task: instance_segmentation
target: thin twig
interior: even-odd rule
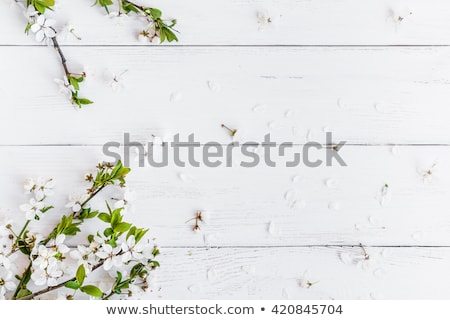
[[[61,59],[61,62],[65,73],[68,79],[70,77],[70,73],[67,66],[67,61],[56,38],[57,37],[52,37],[51,39],[53,43],[53,45],[55,49],[58,53]]]
[[[38,296],[49,292],[60,288],[65,286],[68,282],[77,280],[76,279],[76,277],[74,277],[70,279],[59,284],[55,286],[51,286],[41,290],[33,293],[29,295],[16,299],[18,300],[30,300]],[[93,267],[91,272],[92,272],[101,267],[104,263],[104,260]]]

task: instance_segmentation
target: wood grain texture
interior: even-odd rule
[[[227,248],[206,250],[202,249],[163,249],[161,258],[162,268],[155,273],[153,280],[153,293],[148,294],[147,298],[200,299],[383,299],[444,299],[449,297],[447,288],[450,283],[447,273],[450,265],[450,255],[449,248],[390,248],[370,247],[366,249],[370,257],[368,267],[343,263],[340,258],[343,253],[359,255],[362,249],[356,247],[352,248],[328,247],[313,247],[311,248]],[[298,286],[302,280],[318,282],[308,289]]]
[[[178,18],[181,43],[157,46],[136,41],[143,24],[131,18],[119,25],[99,8],[91,8],[91,0],[58,1],[58,30],[69,22],[83,39],[59,35],[72,72],[88,71],[88,83],[82,86],[81,95],[94,100],[96,104],[75,112],[52,80],[63,76],[56,53],[23,34],[24,20],[12,1],[0,1],[0,71],[0,148],[1,214],[12,216],[18,223],[24,218],[18,207],[28,199],[21,192],[23,179],[40,175],[58,180],[53,204],[62,209],[70,192],[83,192],[82,177],[105,157],[100,146],[109,141],[122,141],[124,132],[130,132],[133,140],[146,143],[153,134],[167,138],[178,132],[184,138],[193,132],[201,143],[216,141],[226,146],[232,140],[220,123],[238,129],[237,142],[260,141],[268,132],[276,142],[294,142],[298,151],[307,141],[325,142],[325,131],[333,132],[334,144],[343,139],[349,143],[338,152],[349,166],[287,168],[281,156],[272,154],[279,164],[275,169],[263,165],[250,169],[235,167],[244,158],[235,154],[233,168],[178,168],[173,163],[165,168],[139,168],[133,160],[128,184],[138,195],[128,219],[151,228],[151,235],[162,248],[161,267],[152,277],[152,291],[145,298],[182,299],[448,299],[450,255],[450,217],[447,206],[450,193],[450,130],[448,125],[450,92],[450,3],[446,0],[379,1],[375,0],[272,0],[199,0],[141,1],[161,8],[166,16]],[[208,213],[209,220],[196,235],[187,221],[199,209]],[[343,256],[361,257],[361,242],[371,256],[367,264],[346,264]],[[50,230],[65,210],[52,210],[42,220],[45,230]],[[110,85],[113,74],[123,74],[121,90],[114,93]],[[114,194],[108,189],[94,205],[101,205]],[[258,11],[274,22],[258,25]],[[308,289],[299,286],[301,280],[320,281]],[[71,246],[87,241],[82,235],[68,241]],[[102,225],[92,224],[85,232],[96,232]],[[383,185],[388,184],[389,196],[383,196]],[[323,158],[324,150],[312,154]]]
[[[74,72],[84,70],[78,63],[84,63],[92,79],[82,87],[81,94],[94,100],[95,104],[74,112],[66,98],[58,93],[58,88],[53,79],[62,77],[57,55],[48,48],[34,48],[3,47],[0,70],[5,76],[0,79],[0,88],[4,107],[0,112],[2,122],[0,141],[2,145],[31,144],[102,144],[111,140],[122,140],[124,132],[130,132],[134,137],[142,139],[154,134],[179,133],[184,137],[194,132],[199,142],[215,141],[229,144],[229,135],[220,126],[221,122],[237,129],[243,141],[260,141],[269,131],[275,141],[301,143],[311,140],[325,142],[325,131],[332,131],[336,140],[344,140],[354,144],[449,144],[450,130],[447,121],[448,116],[450,55],[450,48],[193,48],[135,47],[93,48],[66,48],[66,55]],[[115,93],[108,85],[111,81],[110,71],[119,74],[126,70],[122,82],[124,89]],[[9,61],[21,61],[20,66]],[[39,112],[39,121],[34,115]],[[51,121],[55,116],[59,121]]]
[[[446,165],[450,160],[450,151],[448,147],[397,147],[394,155],[388,147],[343,147],[341,155],[349,166],[307,168],[303,166],[288,169],[282,165],[272,169],[262,164],[255,168],[224,167],[214,168],[179,168],[172,165],[166,168],[137,168],[137,163],[132,162],[133,170],[129,178],[129,187],[137,192],[138,199],[134,204],[134,213],[130,214],[129,219],[150,228],[161,246],[292,246],[315,245],[354,245],[360,243],[368,245],[450,246],[450,217],[446,210],[450,189],[449,179],[450,171]],[[57,196],[51,201],[61,208],[65,204],[70,193],[83,191],[82,184],[83,174],[92,171],[96,162],[105,158],[98,147],[1,147],[0,167],[7,168],[0,173],[0,180],[11,188],[4,190],[1,197],[3,206],[13,209],[26,201],[26,196],[20,195],[21,181],[30,176],[40,175],[54,178],[58,181]],[[201,234],[195,234],[185,221],[191,218],[198,209],[209,212],[210,221],[203,226]],[[50,229],[65,211],[52,210],[43,221]],[[390,187],[389,196],[382,206],[381,188],[387,183]],[[424,181],[423,174],[428,170],[434,172]],[[85,242],[86,237],[76,239],[71,243]],[[179,179],[180,173],[188,177],[186,181]],[[18,210],[11,210],[10,214],[17,216]],[[103,197],[96,203],[103,207]],[[280,157],[274,157],[280,163],[284,160]],[[186,153],[182,153],[182,158],[187,159]],[[95,226],[89,231],[94,232]]]
[[[351,0],[323,0],[319,1],[299,0],[273,0],[269,1],[253,0],[194,0],[187,4],[185,0],[155,1],[143,0],[139,3],[160,8],[167,18],[177,18],[182,45],[439,45],[448,45],[450,36],[450,24],[448,20],[450,13],[450,4],[445,0],[411,0],[407,1]],[[60,28],[69,22],[75,27],[82,40],[81,42],[70,36],[65,43],[76,45],[142,45],[137,40],[137,35],[144,25],[132,18],[119,23],[107,17],[104,10],[100,8],[91,8],[92,0],[61,0],[58,5],[57,18]],[[5,13],[0,22],[0,30],[9,30],[0,34],[0,44],[35,44],[33,39],[23,36],[24,20],[20,11],[10,6],[13,1],[2,1],[0,11]],[[258,22],[258,12],[262,12],[274,21],[262,27]],[[404,18],[400,23],[399,17]]]

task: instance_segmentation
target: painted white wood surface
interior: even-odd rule
[[[371,0],[193,1],[172,0],[152,2],[169,16],[178,18],[181,38],[179,45],[144,46],[134,38],[141,25],[132,20],[119,27],[88,1],[59,1],[60,27],[70,20],[84,40],[61,40],[71,68],[94,75],[81,91],[97,103],[75,112],[59,93],[52,79],[62,77],[56,54],[25,36],[20,12],[7,1],[0,2],[0,60],[0,146],[1,211],[18,216],[18,206],[25,201],[21,185],[24,178],[39,175],[56,177],[58,183],[55,204],[62,206],[70,192],[77,191],[83,176],[102,158],[101,145],[108,141],[121,141],[123,132],[130,132],[135,140],[146,142],[152,134],[162,135],[195,133],[200,142],[217,141],[225,145],[232,140],[220,126],[223,122],[242,132],[241,141],[259,141],[269,131],[277,142],[292,141],[300,145],[312,139],[324,143],[324,131],[332,130],[335,140],[347,140],[349,144],[339,151],[349,167],[292,168],[260,166],[252,169],[234,168],[137,168],[134,162],[129,184],[139,195],[129,219],[148,225],[162,249],[162,268],[156,272],[152,298],[236,298],[363,299],[448,298],[450,251],[450,218],[447,205],[450,193],[449,107],[450,45],[450,2],[442,0],[380,1]],[[375,263],[365,270],[340,260],[341,252],[360,253],[359,243],[365,244]],[[193,233],[185,222],[200,208],[209,212],[211,218],[199,234]],[[107,86],[106,69],[119,74],[125,70],[123,91],[114,92]],[[262,27],[257,23],[257,13],[262,10],[275,21]],[[308,269],[308,280],[321,282],[306,290],[298,285]],[[50,212],[43,221],[49,229],[63,212]],[[388,183],[391,199],[380,206],[381,187]],[[292,210],[286,198],[305,202],[301,210]],[[192,181],[180,181],[180,173],[192,176]],[[432,168],[433,174],[425,179],[423,173]],[[78,237],[70,242],[74,244],[85,241]],[[110,116],[108,123],[99,120]],[[269,232],[271,222],[275,233]]]
[[[154,0],[139,0],[142,4],[154,6],[161,9],[167,18],[177,18],[182,39],[181,45],[413,45],[448,45],[450,36],[448,16],[450,15],[450,8],[447,0],[362,0],[322,0],[318,1],[304,0],[195,0],[188,3],[184,0]],[[137,34],[144,26],[130,19],[118,27],[114,20],[108,18],[102,8],[91,8],[92,0],[59,0],[58,11],[63,15],[57,15],[60,28],[68,22],[75,27],[78,33],[83,38],[81,42],[72,37],[68,37],[67,43],[78,45],[137,45]],[[35,44],[32,39],[23,38],[22,16],[19,10],[12,11],[10,7],[13,0],[2,0],[0,10],[6,13],[0,23],[0,30],[9,30],[0,34],[0,42],[11,44]],[[272,19],[273,23],[261,27],[258,23],[258,11]],[[399,22],[399,16],[404,19]]]
[[[342,148],[341,155],[348,163],[348,167],[286,168],[282,166],[271,168],[261,165],[255,168],[188,168],[178,168],[172,165],[166,168],[137,168],[137,163],[132,162],[133,170],[129,178],[129,187],[138,194],[133,213],[129,218],[149,226],[160,244],[166,246],[261,246],[352,245],[363,243],[367,245],[449,246],[450,218],[446,208],[450,192],[450,169],[446,165],[450,160],[450,151],[448,147],[396,147],[393,154],[390,147],[360,147],[351,146]],[[20,191],[22,182],[26,177],[38,175],[53,177],[57,180],[55,202],[60,207],[66,203],[70,193],[82,191],[84,173],[90,172],[98,161],[105,158],[98,147],[1,147],[0,167],[7,169],[0,172],[0,180],[12,187],[3,191],[3,196],[12,209],[11,214],[18,215],[16,208],[27,199]],[[206,210],[211,220],[203,227],[201,235],[191,232],[191,224],[184,223],[198,210]],[[52,210],[43,221],[50,226],[57,222],[63,212]],[[386,199],[384,206],[380,204],[382,186],[387,183],[390,187],[390,197]],[[423,181],[423,173],[434,165],[433,175]],[[296,200],[304,203],[304,208],[291,208],[291,202]],[[191,177],[187,182],[179,178],[180,173]],[[276,232],[270,234],[269,225],[272,221]],[[187,159],[186,153],[182,153],[182,158]]]
[[[153,134],[180,133],[183,137],[193,132],[201,142],[216,141],[229,144],[229,135],[219,126],[222,122],[241,131],[246,141],[260,141],[269,131],[277,142],[290,141],[301,144],[311,139],[324,142],[323,130],[331,130],[336,140],[344,140],[356,144],[446,144],[450,142],[449,110],[450,48],[258,48],[126,47],[64,48],[74,72],[82,72],[84,63],[92,77],[83,87],[80,94],[94,100],[95,104],[75,113],[65,97],[59,94],[54,79],[62,77],[57,55],[49,47],[31,48],[3,47],[0,71],[9,76],[0,78],[0,88],[6,108],[2,108],[0,115],[4,122],[1,129],[9,133],[0,135],[0,144],[102,144],[110,140],[122,139],[124,132],[130,132],[136,139],[147,139]],[[118,74],[128,70],[123,76],[123,90],[115,93],[109,86],[108,70]],[[106,115],[110,115],[108,121],[98,121]],[[36,122],[36,109],[42,119]],[[17,94],[19,85],[26,89]],[[9,61],[21,61],[19,66]],[[61,119],[55,123],[53,117]]]

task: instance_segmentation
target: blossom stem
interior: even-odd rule
[[[28,267],[23,273],[19,283],[13,296],[13,300],[17,300],[17,298],[17,296],[21,289],[25,289],[27,284],[30,280],[31,274],[32,261],[30,261]],[[105,188],[108,183],[106,181],[84,201],[81,205],[82,208],[77,212],[72,214],[75,219],[82,211],[84,206],[90,201],[101,191]],[[55,227],[46,239],[41,244],[46,245],[50,240],[56,229]],[[61,286],[50,287],[46,289],[53,288],[53,289],[43,292],[42,291],[36,292],[40,294],[59,288],[65,284],[64,282]],[[33,297],[28,298],[31,299],[37,295],[34,293],[24,297],[18,298],[20,300],[24,300],[23,298],[33,295]],[[30,221],[27,222],[22,231],[24,231]]]
[[[25,231],[31,221],[29,220],[27,220],[20,232],[18,236],[16,237],[16,241],[15,245],[17,246],[20,238],[21,238]]]
[[[31,276],[31,269],[32,265],[31,262],[30,262],[27,268],[22,275],[22,276],[20,279],[20,281],[16,289],[12,298],[13,300],[17,300],[17,296],[22,289],[26,289],[26,286]]]
[[[63,287],[69,282],[74,281],[76,281],[76,277],[74,277],[61,283],[55,286],[51,286],[41,290],[17,299],[15,300],[30,300],[38,296]],[[104,263],[104,261],[102,261],[94,266],[92,269],[92,272],[101,267]]]
[[[58,53],[61,59],[61,62],[65,73],[68,79],[70,77],[70,73],[67,66],[67,61],[56,38],[57,37],[52,37],[51,39],[53,43],[53,45],[55,49]]]

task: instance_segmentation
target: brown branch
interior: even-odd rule
[[[18,300],[30,300],[38,296],[49,292],[60,288],[65,286],[68,282],[77,280],[76,279],[76,277],[74,277],[70,279],[55,286],[51,286],[31,294],[17,299]],[[101,267],[104,263],[104,260],[93,267],[91,272],[92,272]]]
[[[67,66],[67,61],[55,36],[51,38],[53,45],[55,49],[59,55],[60,56],[62,65],[65,73],[68,79],[70,77],[70,73]]]

